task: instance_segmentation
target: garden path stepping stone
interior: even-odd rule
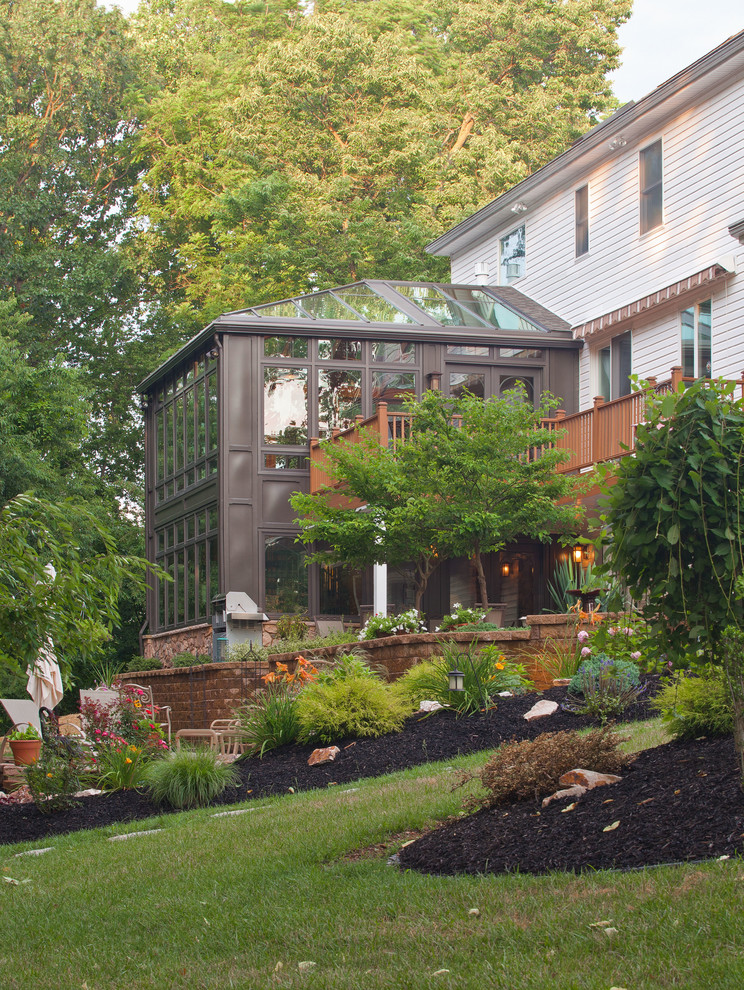
[[[162,827],[157,829],[143,830],[109,837],[107,841],[120,841],[142,836],[147,835],[155,834],[163,831]]]

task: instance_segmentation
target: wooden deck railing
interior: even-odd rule
[[[648,388],[611,401],[596,396],[592,407],[570,415],[559,409],[554,417],[544,420],[543,425],[566,431],[556,442],[557,448],[571,451],[571,458],[557,468],[561,473],[576,473],[590,469],[594,464],[619,458],[634,449],[636,426],[645,420],[647,395],[651,392],[659,394],[676,390],[681,382],[694,380],[683,378],[681,366],[671,368],[670,379],[659,382],[654,378],[648,378]],[[358,415],[355,425],[343,431],[334,431],[333,439],[356,443],[361,440],[361,429],[378,438],[381,445],[395,447],[406,440],[411,431],[411,416],[401,412],[388,412],[387,404],[383,402],[378,405],[374,416],[366,420]],[[315,493],[324,485],[333,485],[333,479],[326,471],[326,457],[318,439],[314,437],[310,442],[310,490]],[[734,395],[737,389],[744,398],[744,371],[740,379],[729,383]]]

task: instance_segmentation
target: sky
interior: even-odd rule
[[[620,44],[624,49],[621,68],[612,75],[615,94],[622,103],[641,98],[667,79],[714,48],[733,34],[744,29],[744,5],[741,0],[710,0],[710,5],[700,0],[635,0],[633,13],[629,21],[619,29]],[[138,5],[138,0],[104,0],[106,6],[118,6],[125,13],[131,13]]]

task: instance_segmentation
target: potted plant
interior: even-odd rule
[[[8,735],[8,740],[10,744],[15,763],[19,765],[29,765],[34,763],[38,760],[42,743],[40,734],[30,723],[25,730],[14,727]]]

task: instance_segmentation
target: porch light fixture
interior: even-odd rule
[[[426,375],[427,381],[427,385],[429,389],[439,391],[441,390],[442,374],[438,372],[432,372]]]
[[[502,576],[507,577],[511,574],[511,567],[509,562],[503,562],[501,566],[501,570]]]
[[[581,565],[583,558],[583,547],[580,545],[576,545],[573,549],[572,554],[573,562]]]
[[[457,669],[453,669],[448,673],[449,687],[449,691],[464,692],[464,673]]]
[[[219,355],[219,351],[217,347],[214,347],[207,353],[207,357],[211,360],[216,360]]]
[[[608,148],[613,151],[620,149],[626,146],[627,140],[621,135],[619,135],[614,138],[608,142]]]
[[[519,201],[511,207],[511,212],[515,214],[520,215],[527,211],[528,207],[526,203],[522,201]]]

